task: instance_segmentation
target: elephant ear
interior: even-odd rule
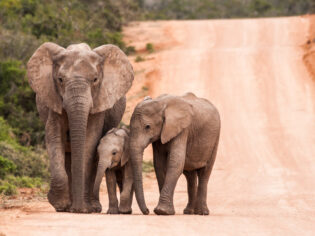
[[[48,42],[41,45],[35,52],[30,59],[27,64],[27,74],[29,83],[31,87],[45,106],[60,114],[62,113],[62,100],[60,96],[57,92],[53,79],[53,68],[54,64],[53,60],[57,57],[61,55],[65,50],[64,48],[59,46],[56,44]]]
[[[173,138],[180,134],[182,130],[186,128],[190,125],[192,121],[193,111],[192,105],[186,102],[181,99],[173,99],[175,100],[168,102],[170,103],[166,105],[166,107],[164,111],[164,121],[161,134],[161,143],[164,144],[168,142]]]
[[[102,57],[104,61],[103,64],[103,78],[98,96],[94,99],[93,103],[93,107],[90,113],[97,113],[111,108],[119,99],[125,95],[131,86],[134,78],[133,68],[128,59],[126,55],[116,46],[108,44],[110,45],[104,45],[92,50]]]
[[[121,159],[121,166],[124,166],[129,160],[129,142],[129,130],[126,128],[124,127],[119,129],[114,133],[117,135],[118,135],[123,138],[124,145],[122,154]]]
[[[121,159],[121,166],[127,165],[126,164],[129,160],[130,155],[129,142],[129,137],[125,137],[124,144],[124,148],[123,153]]]

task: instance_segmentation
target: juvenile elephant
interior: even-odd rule
[[[154,212],[159,215],[170,215],[175,214],[173,203],[173,196],[175,187],[179,177],[183,172],[187,180],[188,190],[188,204],[184,210],[184,214],[193,214],[208,215],[209,211],[207,205],[207,185],[215,159],[218,146],[220,131],[220,119],[218,111],[208,100],[196,97],[193,93],[188,93],[183,96],[178,96],[162,95],[155,99],[148,98],[137,105],[132,115],[130,125],[130,150],[134,179],[134,185],[137,202],[144,215],[149,213],[144,200],[142,177],[142,162],[144,149],[152,142],[153,148],[153,152],[154,166],[159,188],[160,194],[159,202]]]
[[[92,50],[84,43],[71,45],[65,49],[53,43],[44,43],[34,52],[27,65],[28,77],[30,85],[36,94],[36,103],[40,117],[45,124],[47,152],[50,158],[50,165],[51,181],[48,196],[49,201],[57,211],[65,211],[85,213],[95,211],[100,205],[99,201],[93,195],[93,188],[96,170],[96,161],[95,157],[96,147],[103,133],[118,125],[124,112],[126,103],[125,95],[131,86],[133,79],[133,69],[126,56],[119,48],[113,45],[104,45]]]
[[[99,159],[97,172],[94,187],[94,195],[99,197],[99,189],[105,170],[106,172],[106,179],[109,201],[109,208],[106,214],[116,214],[120,213],[125,214],[131,214],[132,212],[131,206],[133,195],[133,179],[131,165],[129,161],[129,130],[125,128],[119,129],[115,128],[107,132],[107,133],[101,140],[97,148],[98,155]],[[118,208],[118,202],[116,194],[116,184],[118,185],[120,192],[120,202]],[[101,207],[97,210],[101,213]]]

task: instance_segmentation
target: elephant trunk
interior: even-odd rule
[[[66,87],[65,97],[64,102],[64,106],[68,116],[70,134],[71,150],[71,165],[72,181],[72,185],[73,207],[81,209],[84,207],[85,183],[85,152],[86,134],[88,118],[89,113],[92,106],[92,99],[90,89],[87,83],[77,81]]]
[[[105,158],[99,158],[98,169],[97,167],[97,172],[93,189],[93,195],[96,196],[97,196],[97,200],[99,200],[99,191],[102,179],[107,168],[109,168],[111,166],[111,162],[109,161]]]
[[[147,215],[149,212],[145,202],[143,188],[142,169],[143,153],[144,149],[143,148],[139,149],[135,149],[131,148],[131,161],[133,172],[135,193],[137,202],[143,214]]]

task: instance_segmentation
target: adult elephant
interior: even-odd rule
[[[46,140],[46,146],[50,160],[51,181],[48,196],[49,201],[57,211],[65,211],[87,213],[101,209],[98,197],[93,195],[93,188],[95,177],[97,160],[95,158],[96,147],[103,133],[118,125],[124,112],[126,103],[125,95],[131,86],[133,79],[133,69],[125,54],[117,47],[113,45],[104,45],[92,50],[86,43],[71,45],[65,49],[53,43],[48,42],[41,45],[32,56],[27,65],[28,77],[30,85],[36,94],[36,102],[39,115],[45,124]]]

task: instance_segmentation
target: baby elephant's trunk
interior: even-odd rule
[[[97,196],[97,200],[99,200],[99,191],[102,179],[107,168],[109,168],[111,166],[111,162],[105,159],[105,158],[101,158],[103,159],[100,159],[98,165],[97,172],[96,176],[93,190],[94,196]]]

